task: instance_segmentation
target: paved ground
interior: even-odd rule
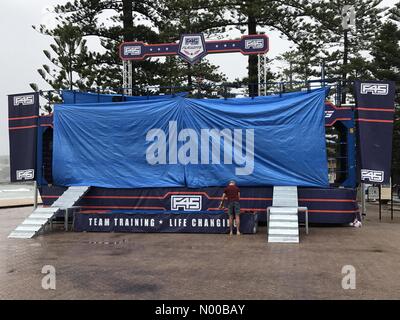
[[[0,182],[0,208],[7,207],[13,207],[29,205],[33,205],[34,201],[34,187],[32,182],[15,183],[13,184]],[[38,194],[38,203],[42,203],[40,196]],[[2,169],[0,165],[0,178]]]
[[[0,299],[9,299],[180,299],[363,299],[400,298],[400,211],[396,212],[395,219],[392,223],[385,212],[383,222],[378,222],[377,205],[369,206],[369,214],[362,229],[339,227],[313,227],[309,236],[301,235],[301,244],[266,244],[266,229],[261,227],[258,234],[230,238],[225,235],[177,234],[68,233],[58,231],[30,240],[6,239],[9,233],[31,211],[29,207],[0,210]],[[44,265],[53,265],[56,269],[56,290],[45,290],[41,288],[41,270]],[[356,268],[356,290],[343,290],[341,286],[342,277],[341,270],[343,266],[351,264]]]
[[[32,198],[21,198],[19,199],[0,199],[0,209],[3,208],[15,207],[24,206],[32,206],[34,202]],[[38,200],[38,204],[42,204],[42,202],[39,198]]]

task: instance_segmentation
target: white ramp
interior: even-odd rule
[[[68,188],[52,205],[51,207],[45,208],[38,208],[33,211],[7,238],[30,238],[34,237],[37,233],[41,231],[46,224],[55,216],[57,212],[63,209],[71,208],[86,194],[90,187],[86,186],[80,186],[74,187],[74,186]]]
[[[298,194],[297,187],[295,186],[274,186],[273,189],[273,193],[272,206],[275,207],[298,207]]]
[[[268,242],[289,243],[299,243],[298,207],[298,202],[297,187],[292,187],[280,186],[278,187],[274,187],[273,192],[273,196],[272,207],[268,207]]]
[[[82,196],[86,194],[90,187],[86,186],[70,186],[52,205],[52,207],[57,207],[61,209],[64,209],[73,207],[76,203],[76,202],[80,200]]]

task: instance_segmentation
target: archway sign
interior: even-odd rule
[[[257,35],[245,35],[236,40],[227,40],[205,41],[203,34],[182,34],[179,43],[146,44],[142,42],[125,42],[120,45],[119,50],[120,58],[124,61],[143,60],[147,57],[162,56],[179,55],[185,61],[191,64],[195,64],[208,54],[219,53],[239,52],[245,55],[256,54],[265,54],[269,49],[269,45],[268,36],[263,34]]]

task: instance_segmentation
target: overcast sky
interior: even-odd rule
[[[46,10],[51,5],[68,2],[64,0],[0,0],[0,38],[2,42],[0,48],[0,155],[8,154],[8,125],[7,94],[31,91],[29,83],[34,82],[38,84],[41,89],[50,89],[36,71],[42,64],[49,63],[41,50],[48,48],[52,38],[44,36],[33,30],[31,26],[41,24],[54,25],[54,15]],[[208,56],[209,60],[215,64],[220,66],[220,70],[226,74],[229,80],[247,75],[247,58],[239,53],[231,53],[229,54]],[[277,32],[267,32],[270,39],[270,50],[268,54],[272,59],[290,48],[290,42],[280,38]],[[397,0],[385,0],[383,5],[392,6]],[[234,38],[241,35],[238,33],[231,33],[228,38]]]

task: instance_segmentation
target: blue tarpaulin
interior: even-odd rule
[[[167,187],[192,187],[223,186],[232,178],[241,186],[286,185],[328,187],[328,175],[324,121],[324,104],[326,89],[318,89],[308,92],[302,92],[257,98],[215,99],[190,99],[179,97],[153,100],[116,103],[57,105],[54,112],[54,139],[53,170],[54,182],[59,186],[84,185],[113,188]]]

